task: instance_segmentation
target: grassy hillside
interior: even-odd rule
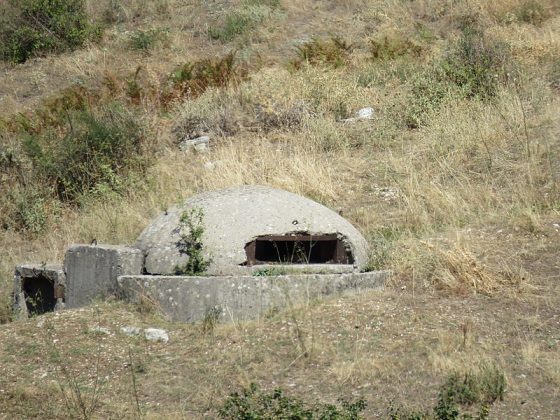
[[[560,353],[558,329],[560,221],[560,8],[555,0],[438,1],[405,0],[337,1],[245,0],[232,2],[115,0],[85,1],[81,21],[63,20],[64,26],[35,26],[39,40],[50,39],[17,60],[8,45],[20,45],[15,30],[31,20],[12,0],[3,0],[0,77],[0,317],[0,401],[0,417],[84,415],[78,406],[63,404],[78,384],[86,400],[99,397],[90,414],[99,417],[216,416],[228,395],[256,381],[265,391],[279,387],[311,404],[363,398],[369,403],[363,416],[388,415],[389,400],[426,410],[435,405],[439,388],[452,373],[479,372],[487,365],[498,366],[508,380],[504,400],[490,406],[490,418],[531,417],[552,418],[559,409]],[[195,193],[239,184],[265,184],[299,193],[340,211],[365,234],[372,246],[370,268],[391,268],[395,274],[386,293],[313,303],[252,324],[213,327],[168,325],[162,318],[114,303],[99,303],[99,321],[90,309],[13,323],[9,308],[13,267],[18,263],[60,261],[68,244],[85,242],[130,243],[159,211]],[[169,328],[170,344],[149,344],[120,335],[100,336],[87,332],[100,323],[115,330],[130,323]],[[208,153],[182,153],[177,143],[204,134],[211,136],[212,148]],[[373,120],[349,121],[363,107],[374,107]],[[101,356],[104,374],[94,367]],[[130,363],[142,366],[131,376]]]

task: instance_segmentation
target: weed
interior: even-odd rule
[[[100,29],[90,23],[86,11],[84,0],[8,0],[7,4],[3,5],[7,17],[0,31],[0,57],[4,60],[22,64],[32,56],[41,53],[61,52],[67,50],[72,50],[80,47],[87,41],[97,39],[100,35]]]
[[[520,5],[515,14],[518,20],[522,22],[531,24],[536,26],[540,26],[544,21],[550,17],[550,12],[546,10],[542,3],[536,0],[527,0]]]
[[[232,52],[219,59],[206,59],[194,62],[189,62],[184,64],[175,70],[168,78],[167,84],[162,95],[162,102],[167,105],[175,100],[187,97],[192,98],[200,95],[210,87],[226,87],[231,81],[244,77],[245,71],[236,65],[235,53]]]
[[[215,306],[207,309],[203,318],[201,327],[203,334],[210,334],[212,333],[222,314],[221,308]]]
[[[363,271],[371,271],[383,269],[390,257],[394,242],[396,242],[402,235],[402,231],[393,227],[382,227],[373,232],[371,236],[370,242],[372,245],[372,252],[367,265]]]
[[[146,52],[155,46],[156,43],[166,41],[168,37],[168,31],[160,29],[150,29],[145,31],[140,29],[131,33],[128,44],[131,49]]]
[[[53,189],[60,200],[75,203],[83,196],[93,191],[106,189],[119,192],[127,176],[135,172],[142,171],[147,167],[148,161],[142,156],[144,141],[142,130],[132,115],[116,105],[107,108],[99,115],[88,111],[68,113],[68,127],[63,131],[51,129],[41,134],[24,136],[23,140],[25,153],[34,165],[34,177],[38,183],[42,183]]]
[[[227,399],[219,412],[220,417],[226,419],[271,419],[275,418],[292,419],[329,419],[352,420],[361,418],[360,414],[366,407],[366,402],[362,399],[352,403],[345,400],[340,400],[340,405],[322,404],[308,405],[302,399],[288,396],[279,388],[270,393],[260,390],[258,386],[254,383],[240,393],[233,393]]]
[[[346,64],[353,46],[341,38],[337,37],[333,37],[327,40],[314,39],[297,47],[296,51],[297,57],[290,62],[291,66],[296,69],[300,69],[304,64],[311,65],[327,65],[335,67],[340,67]]]
[[[265,277],[276,276],[285,275],[287,274],[287,270],[283,268],[271,267],[266,267],[268,268],[263,268],[253,271],[252,276],[257,277]]]
[[[46,335],[45,339],[48,352],[49,363],[55,367],[57,377],[56,379],[69,416],[75,418],[90,419],[99,408],[99,401],[104,385],[100,377],[100,355],[101,351],[99,339],[97,343],[94,371],[95,376],[93,380],[92,395],[88,399],[83,390],[84,387],[78,375],[70,365],[56,344],[58,340],[55,337],[55,328],[51,318],[45,317],[45,329]],[[98,325],[99,323],[99,313],[98,316]]]
[[[465,419],[482,420],[488,418],[489,408],[497,399],[502,400],[504,395],[506,383],[502,370],[495,366],[486,366],[477,374],[470,373],[462,374],[452,373],[441,387],[438,396],[438,402],[432,411],[413,410],[391,404],[389,408],[389,419],[394,420],[444,420]],[[465,408],[469,408],[475,404],[479,406],[474,416],[466,412]]]
[[[510,58],[507,44],[490,40],[480,31],[467,26],[462,32],[460,39],[451,51],[440,64],[444,76],[461,90],[463,96],[469,98],[477,97],[483,99],[487,99],[496,95],[499,83],[506,75],[506,64]]]
[[[558,91],[560,91],[560,58],[558,58],[551,64],[550,69],[548,75],[548,79],[551,86]]]
[[[204,216],[203,210],[199,208],[192,208],[182,213],[180,217],[178,230],[179,238],[176,245],[181,255],[185,255],[188,259],[184,265],[175,267],[175,274],[180,275],[198,275],[203,274],[211,263],[213,259],[204,257],[204,246],[202,241],[204,232],[203,218]]]
[[[373,59],[388,60],[394,59],[398,57],[407,55],[415,57],[420,55],[422,51],[421,46],[409,39],[398,35],[392,36],[385,35],[385,36],[370,41],[370,52]]]
[[[221,26],[208,28],[208,34],[211,39],[227,42],[231,41],[238,36],[255,28],[255,26],[271,16],[273,12],[279,5],[279,0],[245,0],[239,9],[234,10],[226,15],[224,22]]]
[[[501,82],[506,82],[508,71],[513,71],[514,66],[510,61],[507,45],[489,40],[479,31],[468,26],[463,30],[460,38],[446,55],[440,60],[434,62],[425,70],[414,75],[410,83],[412,96],[408,104],[405,119],[407,126],[411,128],[417,128],[426,124],[432,114],[437,111],[446,100],[462,98],[488,100],[496,95]]]
[[[410,128],[418,128],[427,124],[432,114],[438,111],[443,102],[449,97],[453,95],[454,90],[452,86],[444,81],[440,70],[434,67],[428,69],[413,75],[411,79],[411,98],[406,109],[405,118],[406,125]]]
[[[47,219],[46,199],[34,188],[29,187],[21,189],[15,189],[11,191],[9,199],[13,204],[13,212],[8,219],[13,224],[12,226],[15,230],[29,233],[35,235],[42,233],[46,227]]]

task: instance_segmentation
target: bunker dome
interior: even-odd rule
[[[262,265],[274,264],[293,265],[330,265],[349,268],[354,271],[363,269],[367,261],[368,252],[366,239],[351,224],[337,213],[318,203],[304,197],[286,191],[263,186],[241,186],[223,190],[203,193],[187,199],[183,204],[167,210],[156,218],[140,235],[135,246],[145,253],[145,272],[149,274],[171,275],[176,273],[178,267],[183,266],[188,258],[184,248],[179,246],[181,238],[180,217],[184,214],[200,214],[203,231],[201,240],[205,258],[211,261],[205,273],[212,275],[229,275],[238,274]]]

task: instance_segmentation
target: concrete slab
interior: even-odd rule
[[[162,312],[173,321],[186,322],[193,322],[201,320],[208,316],[213,316],[222,321],[238,321],[259,318],[278,309],[294,305],[301,305],[311,300],[338,293],[354,293],[370,289],[381,289],[390,274],[389,270],[363,273],[287,275],[265,277],[243,276],[208,276],[204,277],[184,276],[121,276],[118,280],[120,298],[137,303],[144,297],[158,305]]]
[[[67,250],[64,262],[64,270],[66,274],[66,288],[65,301],[67,307],[72,308],[83,306],[98,298],[105,298],[116,293],[117,289],[117,278],[122,275],[127,274],[133,275],[142,273],[144,256],[142,252],[135,248],[107,245],[74,245]]]

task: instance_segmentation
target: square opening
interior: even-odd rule
[[[284,235],[265,235],[257,237],[254,241],[248,243],[245,248],[247,259],[246,265],[271,264],[352,264],[354,261],[351,253],[347,248],[342,240],[337,234],[315,235],[311,235],[307,233],[296,233]]]
[[[53,280],[44,275],[39,275],[32,277],[26,277],[22,279],[22,287],[28,312],[31,315],[39,315],[48,312],[54,311],[57,301],[55,294],[55,288]]]

